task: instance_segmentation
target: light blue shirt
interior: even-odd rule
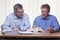
[[[59,24],[55,16],[51,15],[47,15],[49,16],[45,19],[41,16],[43,15],[36,17],[35,21],[34,19],[33,27],[35,25],[41,28],[45,31],[48,30],[46,29],[50,27],[53,28],[54,32],[55,31],[59,30]]]
[[[6,30],[12,29],[12,27],[17,27],[21,29],[22,30],[27,30],[30,26],[29,19],[28,15],[24,13],[22,18],[17,18],[15,14],[13,13],[9,15],[8,15],[5,22],[4,23],[2,27],[3,31]]]

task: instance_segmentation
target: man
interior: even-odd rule
[[[59,24],[55,16],[51,15],[49,13],[50,12],[50,6],[48,4],[44,4],[41,6],[41,13],[42,15],[39,15],[38,17],[36,17],[36,19],[34,20],[34,23],[33,23],[33,28],[37,28],[37,27],[39,28],[42,29],[42,30],[40,30],[42,32],[44,31],[44,32],[48,32],[51,33],[51,32],[54,32],[56,31],[59,30]],[[44,30],[42,31],[42,30]]]
[[[25,30],[29,29],[30,26],[29,19],[28,15],[24,13],[24,10],[22,5],[21,4],[17,4],[15,5],[14,6],[14,13],[12,13],[9,15],[7,17],[5,22],[2,26],[3,32],[8,30],[9,32],[10,30],[17,31],[27,31]]]

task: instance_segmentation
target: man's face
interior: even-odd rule
[[[45,18],[48,16],[48,9],[46,8],[41,8],[42,17]]]
[[[22,9],[17,9],[17,12],[14,14],[19,18],[23,17],[24,10]]]

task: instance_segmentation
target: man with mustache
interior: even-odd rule
[[[41,6],[41,15],[39,15],[38,17],[35,18],[34,22],[33,22],[33,27],[35,29],[35,28],[41,28],[42,30],[40,30],[41,32],[48,32],[48,33],[51,33],[56,31],[59,30],[59,24],[55,16],[49,14],[50,13],[50,6],[48,4],[44,4]],[[43,31],[42,30],[43,30]]]

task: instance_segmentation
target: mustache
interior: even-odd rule
[[[44,15],[46,14],[41,14]]]

